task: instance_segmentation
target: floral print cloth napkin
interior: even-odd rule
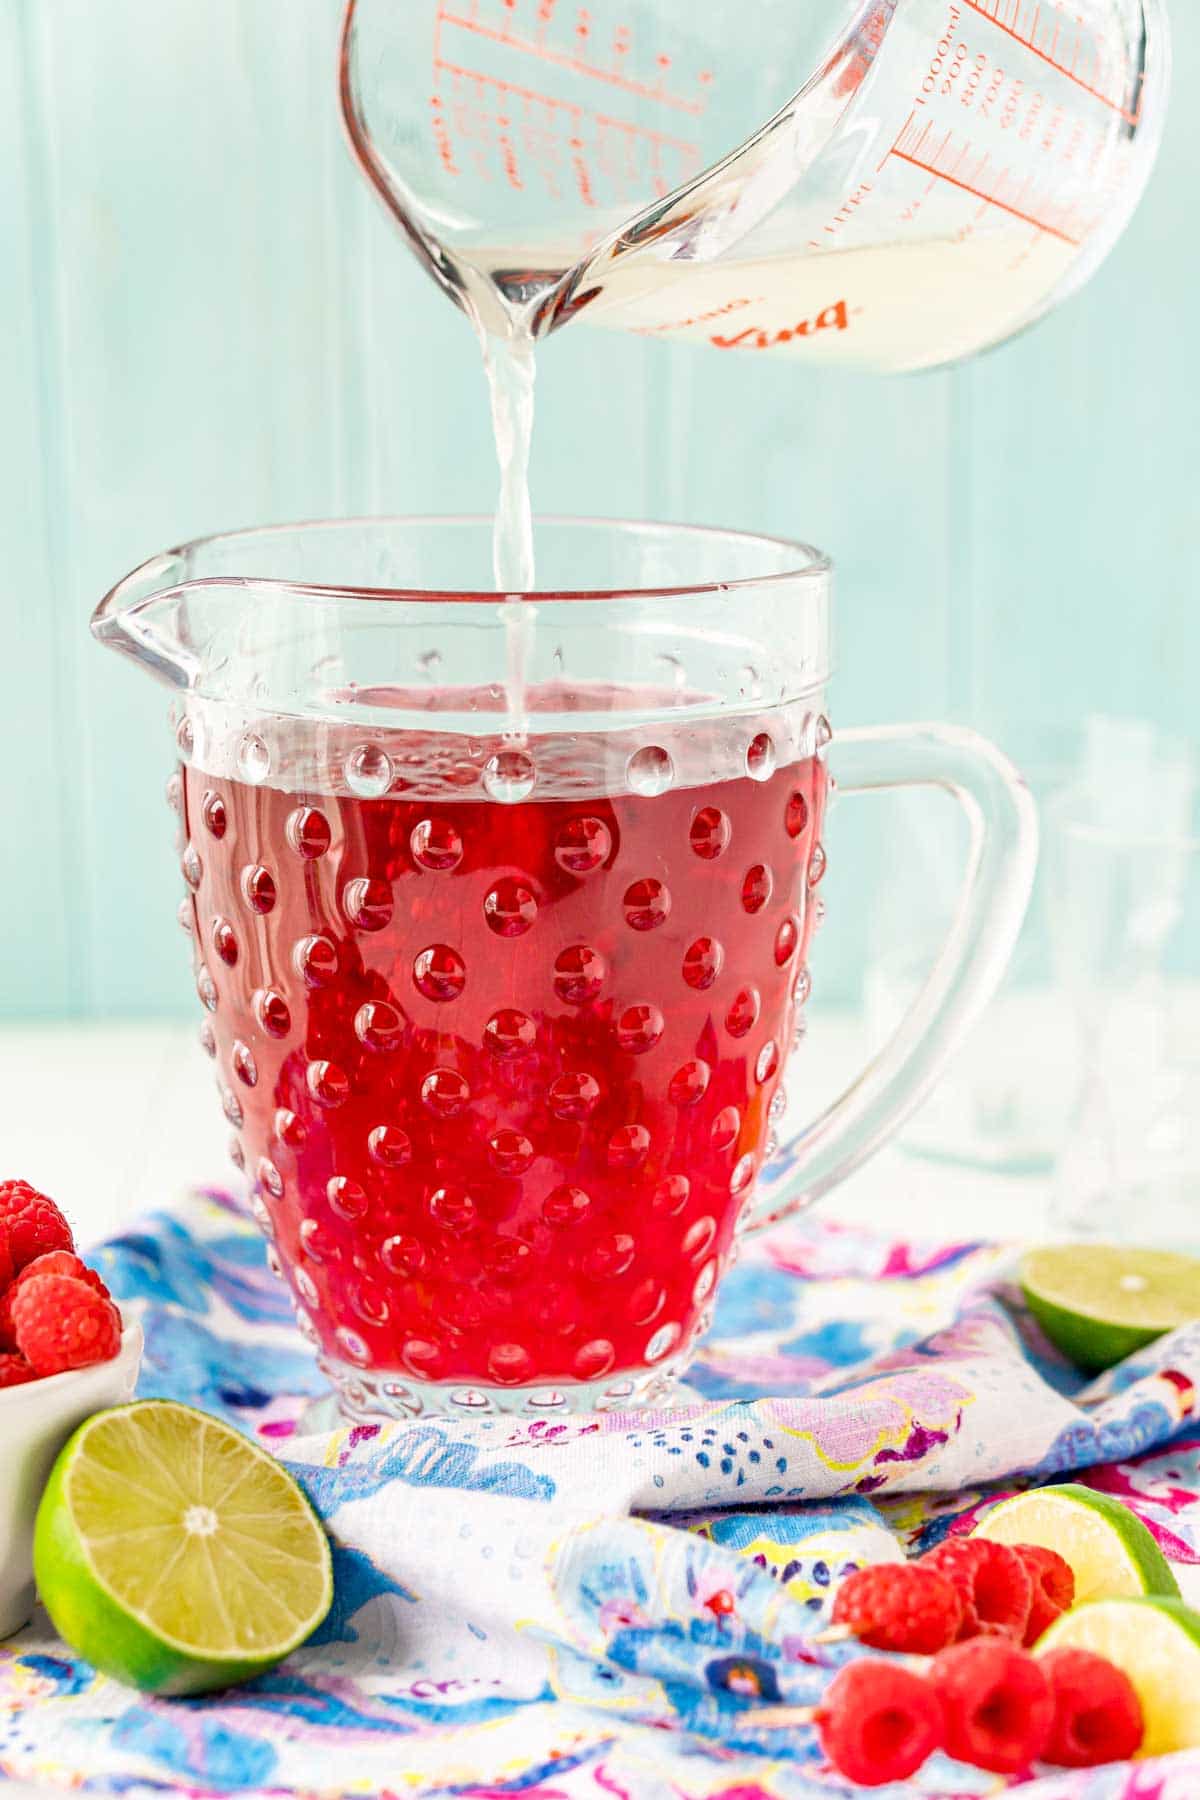
[[[1009,1280],[1012,1248],[968,1243],[918,1246],[813,1221],[778,1229],[726,1276],[714,1326],[672,1410],[530,1423],[504,1417],[310,1429],[323,1386],[256,1232],[230,1196],[207,1190],[108,1243],[96,1260],[127,1314],[140,1315],[147,1339],[140,1393],[176,1397],[218,1413],[271,1446],[304,1484],[333,1537],[337,1600],[315,1638],[273,1674],[204,1701],[157,1700],[125,1690],[70,1654],[41,1617],[0,1648],[0,1775],[68,1788],[133,1795],[450,1795],[486,1800],[813,1800],[852,1791],[823,1761],[812,1731],[759,1725],[764,1705],[810,1705],[853,1648],[813,1645],[837,1580],[853,1566],[927,1548],[1018,1487],[1072,1473],[1133,1505],[1182,1574],[1200,1561],[1200,1326],[1185,1327],[1087,1388],[1038,1335]],[[1200,1752],[1091,1772],[1031,1772],[1022,1790],[1032,1800],[1197,1800]],[[967,1800],[1007,1784],[937,1756],[900,1793]]]

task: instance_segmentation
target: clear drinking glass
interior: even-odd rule
[[[1077,1235],[1200,1253],[1200,820],[1195,813],[1200,747],[1165,743],[1143,726],[1140,743],[1130,727],[1132,753],[1101,795],[1069,794],[1047,824],[1046,855],[1053,943],[1058,978],[1074,1012],[1079,1048],[1077,1104],[1056,1178],[1055,1225]]]
[[[159,556],[123,580],[96,611],[95,634],[173,687],[178,770],[171,780],[203,1032],[256,1215],[344,1409],[352,1415],[622,1407],[646,1403],[686,1364],[742,1235],[821,1194],[882,1141],[919,1098],[999,978],[1020,923],[1034,860],[1031,807],[1014,770],[984,741],[950,728],[900,726],[828,739],[830,564],[806,546],[693,528],[546,520],[537,535],[544,590],[516,599],[482,590],[491,519],[311,523],[214,537]],[[962,902],[934,976],[890,1045],[828,1112],[781,1148],[771,1138],[785,1105],[781,1086],[810,988],[808,945],[819,915],[829,767],[843,791],[932,783],[954,790],[970,817],[975,842]]]

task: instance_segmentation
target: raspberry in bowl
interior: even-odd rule
[[[6,1451],[0,1461],[0,1639],[11,1634],[27,1621],[33,1608],[32,1537],[36,1508],[57,1453],[76,1426],[98,1410],[131,1398],[139,1367],[142,1337],[138,1324],[125,1325],[100,1276],[77,1255],[69,1225],[56,1204],[24,1181],[0,1181],[0,1431]]]

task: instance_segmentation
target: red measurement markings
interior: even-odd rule
[[[1040,0],[1034,5],[1026,23],[1025,16],[1029,9],[1023,0],[1014,0],[1010,7],[1007,0],[961,0],[961,4],[989,22],[1105,107],[1115,112],[1129,125],[1137,125],[1140,117],[1140,77],[1138,106],[1132,111],[1123,98],[1117,99],[1094,83],[1099,70],[1099,50],[1092,39],[1092,79],[1077,72],[1082,40],[1077,31],[1070,62],[1062,61],[1056,53],[1063,23],[1061,11],[1055,6],[1053,34],[1048,45],[1037,42],[1042,5]]]
[[[543,40],[527,38],[503,25],[487,24],[476,16],[468,17],[439,8],[438,24],[459,28],[474,35],[575,74],[607,84],[636,97],[652,100],[663,106],[697,117],[705,111],[706,98],[691,99],[679,94],[672,94],[660,83],[650,84],[631,77],[618,68],[608,68],[583,56],[550,46]],[[575,30],[582,45],[590,40],[590,28],[586,14],[581,14],[582,25]]]
[[[1030,193],[1032,177],[1027,175],[1018,186],[1008,191],[1013,178],[1009,170],[991,167],[990,152],[973,157],[972,146],[968,140],[955,149],[953,130],[948,130],[935,145],[932,119],[915,132],[912,113],[884,159],[893,157],[925,172],[937,180],[966,193],[1070,245],[1077,246],[1082,239],[1067,228],[1071,221],[1068,215],[1051,216],[1047,210],[1040,215],[1036,208],[1036,196]]]

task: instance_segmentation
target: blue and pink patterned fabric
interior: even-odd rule
[[[778,1229],[727,1275],[712,1332],[673,1410],[528,1423],[500,1417],[302,1431],[302,1417],[324,1388],[253,1228],[229,1196],[209,1191],[110,1242],[97,1260],[126,1313],[141,1315],[147,1343],[140,1393],[175,1397],[216,1412],[272,1447],[304,1483],[333,1537],[337,1601],[318,1634],[280,1669],[246,1687],[200,1701],[155,1700],[100,1677],[55,1638],[43,1616],[0,1649],[0,1775],[67,1788],[136,1796],[442,1795],[494,1800],[811,1800],[852,1792],[824,1762],[811,1729],[759,1724],[765,1706],[809,1706],[854,1647],[813,1645],[838,1579],[851,1567],[920,1550],[971,1525],[999,1496],[1070,1472],[1133,1505],[1184,1577],[1200,1560],[1200,1326],[1186,1327],[1087,1388],[1038,1335],[1009,1281],[1011,1247],[898,1243],[815,1221]],[[1022,1785],[1028,1800],[1198,1800],[1200,1752],[1089,1772],[1032,1771]],[[875,1792],[964,1800],[1001,1791],[1006,1783],[936,1756],[909,1785]]]

